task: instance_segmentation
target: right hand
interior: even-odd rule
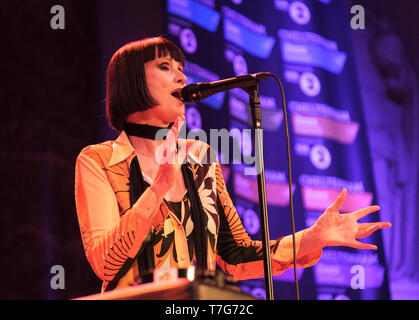
[[[344,188],[340,194],[331,206],[329,206],[312,227],[316,232],[320,245],[320,247],[331,246],[346,246],[361,249],[368,249],[377,250],[377,245],[359,242],[357,239],[365,238],[369,236],[379,229],[392,227],[390,223],[386,222],[359,223],[358,220],[374,212],[378,211],[380,207],[375,205],[362,208],[353,212],[341,214],[339,211],[345,200],[347,195],[347,190]]]
[[[181,175],[181,167],[186,156],[186,150],[180,149],[182,150],[177,151],[178,134],[185,121],[185,117],[183,116],[178,118],[166,136],[166,140],[157,148],[155,158],[156,161],[159,165],[155,180],[151,186],[152,191],[162,198],[163,198]],[[182,148],[182,144],[178,145]]]

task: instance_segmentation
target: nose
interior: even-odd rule
[[[177,83],[182,83],[180,84],[185,85],[187,80],[187,77],[186,76],[182,71],[178,70],[177,81]]]

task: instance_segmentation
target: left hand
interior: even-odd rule
[[[338,211],[344,202],[348,191],[344,189],[331,206],[328,207],[325,211],[318,219],[314,225],[322,247],[327,246],[346,246],[361,249],[371,249],[375,250],[378,248],[374,245],[360,242],[356,239],[366,238],[367,237],[379,229],[392,227],[390,223],[386,222],[358,223],[357,221],[371,213],[378,211],[380,207],[376,205],[363,208],[350,213],[342,214]]]

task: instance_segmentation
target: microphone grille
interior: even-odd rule
[[[198,88],[196,84],[190,84],[181,89],[181,93],[182,99],[186,102],[195,102],[199,100],[197,96],[198,90]]]

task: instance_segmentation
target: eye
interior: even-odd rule
[[[163,63],[159,65],[159,68],[162,70],[169,70],[169,68],[168,63]]]

